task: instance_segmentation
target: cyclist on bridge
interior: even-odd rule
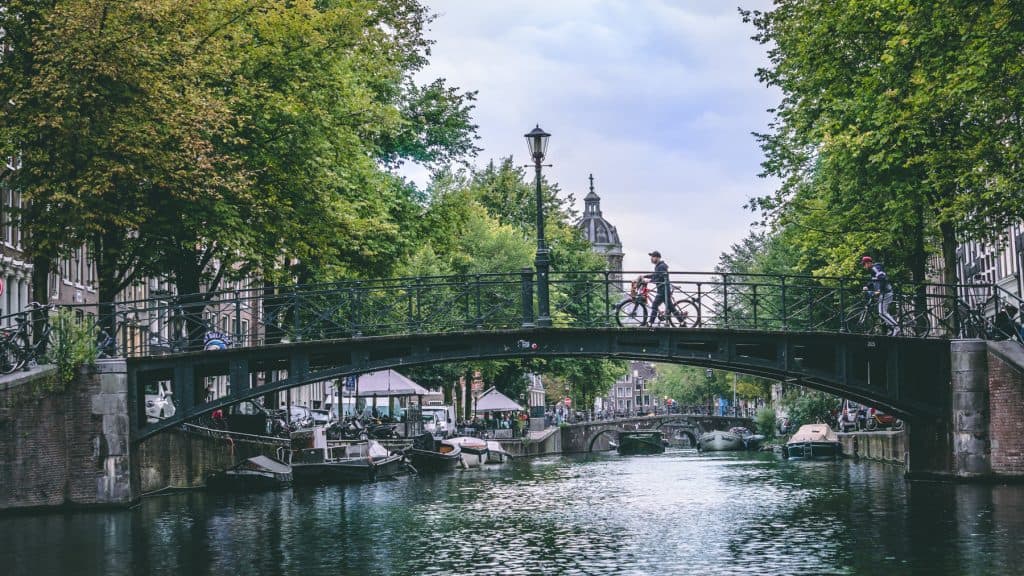
[[[868,291],[878,298],[878,313],[880,318],[885,322],[889,329],[889,336],[896,335],[898,322],[889,314],[888,309],[893,301],[893,297],[892,286],[881,264],[873,262],[873,259],[869,256],[862,256],[861,261],[862,265],[865,270],[869,270],[872,274],[870,282],[865,286],[865,290]]]
[[[651,261],[655,266],[654,273],[642,277],[656,284],[657,294],[652,304],[648,324],[653,325],[658,317],[658,312],[661,304],[665,304],[666,314],[671,309],[669,297],[670,293],[670,284],[667,263],[662,259],[659,251],[656,250],[649,253]]]

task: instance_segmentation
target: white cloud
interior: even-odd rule
[[[445,77],[454,85],[480,92],[474,119],[480,126],[481,162],[511,154],[526,160],[522,135],[537,123],[553,134],[548,158],[555,166],[544,173],[580,199],[586,193],[587,175],[594,172],[605,216],[617,227],[624,244],[627,268],[649,268],[646,252],[657,247],[676,270],[712,268],[721,252],[745,235],[754,216],[741,207],[749,197],[770,192],[773,183],[758,179],[760,152],[749,132],[764,130],[769,117],[764,110],[777,102],[778,95],[759,85],[753,74],[765,62],[764,49],[749,38],[754,29],[741,22],[734,5],[715,1],[533,0],[498,2],[436,0],[427,2],[439,15],[428,36],[436,40],[430,65],[422,78]],[[405,173],[422,184],[426,173],[411,167]],[[744,7],[767,9],[768,1],[744,1]]]

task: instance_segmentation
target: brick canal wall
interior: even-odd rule
[[[277,457],[278,447],[287,445],[287,441],[244,435],[234,435],[230,437],[221,432],[195,427],[169,430],[148,438],[140,443],[135,453],[138,474],[137,483],[141,495],[167,489],[178,489],[204,487],[210,475],[228,468],[248,458],[259,455]]]
[[[1024,477],[1024,347],[1014,341],[989,343],[987,356],[988,368],[989,419],[988,428],[990,440],[990,464],[992,473],[996,475]]]
[[[138,497],[132,488],[125,366],[124,361],[100,361],[97,366],[83,369],[66,389],[57,384],[56,368],[48,366],[6,377],[0,385],[0,511],[30,508],[74,506],[126,505]]]

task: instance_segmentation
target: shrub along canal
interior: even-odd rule
[[[507,466],[352,486],[301,487],[263,494],[231,495],[192,492],[147,498],[131,510],[12,516],[0,519],[0,565],[8,575],[227,574],[265,575],[350,574],[902,574],[1019,574],[1024,538],[1024,487],[904,482],[901,467],[864,461],[785,462],[770,454],[699,455],[693,451],[669,451],[662,455],[624,457],[612,453],[519,460]]]

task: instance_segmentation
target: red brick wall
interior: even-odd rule
[[[70,505],[126,505],[134,498],[129,481],[128,424],[123,364],[105,367],[109,372],[91,368],[82,370],[66,391],[55,384],[55,370],[49,367],[29,373],[18,373],[4,379],[0,386],[0,510]]]
[[[28,398],[27,387],[39,379],[55,378],[54,370],[36,376],[36,380],[3,390],[0,394],[0,510],[23,507],[53,506],[63,504],[66,498],[68,453],[65,448],[67,429],[65,415],[67,403],[63,397],[48,395],[38,398]]]
[[[1000,475],[1024,475],[1024,368],[1011,362],[1001,354],[995,353],[990,349],[988,354],[990,409],[991,464],[993,473]]]

